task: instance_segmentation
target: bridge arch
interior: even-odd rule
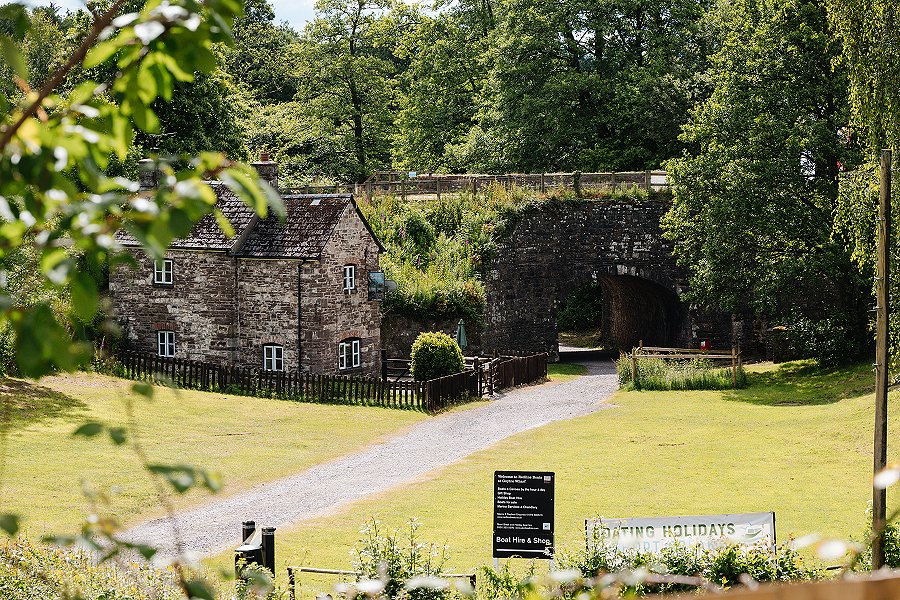
[[[682,346],[695,342],[696,330],[690,309],[679,299],[684,288],[683,275],[673,258],[671,244],[662,238],[659,222],[669,205],[666,201],[647,200],[643,201],[575,201],[546,203],[532,208],[523,215],[498,249],[486,277],[487,301],[484,339],[488,350],[558,351],[557,312],[568,296],[576,289],[592,281],[599,282],[603,297],[602,331],[605,337],[622,349],[630,348],[642,339],[646,345]]]

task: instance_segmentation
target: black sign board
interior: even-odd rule
[[[553,557],[554,523],[554,492],[555,474],[550,472],[495,471],[494,485],[493,558],[506,558],[514,556],[549,559]]]

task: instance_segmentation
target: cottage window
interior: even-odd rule
[[[343,290],[348,292],[355,289],[355,283],[356,279],[355,272],[355,265],[346,265],[343,269]]]
[[[167,285],[173,285],[173,261],[169,259],[165,259],[163,260],[154,260],[154,284]]]
[[[360,339],[347,339],[339,343],[339,370],[345,370],[359,367],[361,363],[360,356]]]
[[[171,358],[175,356],[175,331],[161,330],[157,332],[157,355],[160,357]]]
[[[271,345],[263,345],[263,369],[266,371],[284,371],[283,354],[283,346],[271,344]]]

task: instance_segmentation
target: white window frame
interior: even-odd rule
[[[162,260],[154,260],[154,273],[153,280],[154,284],[165,285],[173,285],[174,278],[173,275],[173,261],[170,259],[164,259]]]
[[[356,265],[345,265],[343,268],[343,289],[346,293],[356,289],[355,283],[356,283]]]
[[[339,370],[347,370],[361,367],[360,340],[358,339],[349,339],[339,343],[339,349],[338,364]]]
[[[157,356],[164,358],[175,358],[176,344],[175,332],[171,330],[157,330]]]
[[[283,346],[275,344],[267,344],[263,346],[263,371],[281,372],[284,370]]]

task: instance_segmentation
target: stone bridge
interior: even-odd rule
[[[673,259],[671,243],[661,237],[660,220],[669,207],[668,199],[612,200],[554,202],[535,207],[522,216],[493,259],[486,281],[487,300],[484,338],[485,350],[558,351],[557,310],[574,290],[592,281],[599,282],[603,301],[602,330],[604,337],[622,349],[629,349],[641,340],[647,345],[672,346],[693,346],[701,338],[709,338],[715,347],[731,347],[731,320],[722,315],[712,317],[694,312],[679,299],[685,288],[685,275]]]

